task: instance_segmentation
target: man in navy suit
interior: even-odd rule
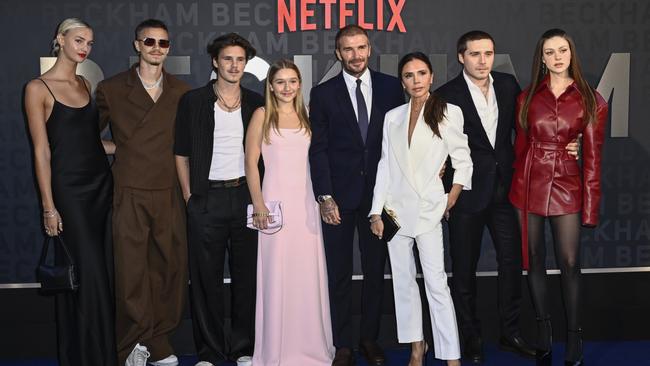
[[[488,33],[481,31],[472,31],[460,36],[457,45],[457,56],[464,68],[458,76],[436,90],[447,102],[457,105],[462,109],[464,120],[464,131],[467,136],[474,166],[471,191],[463,191],[450,213],[449,224],[450,251],[452,262],[451,294],[453,298],[460,333],[463,340],[463,358],[474,363],[481,363],[483,358],[480,323],[476,315],[476,271],[480,253],[483,229],[487,227],[496,250],[498,266],[498,304],[501,336],[499,342],[499,348],[533,358],[536,352],[521,338],[519,330],[519,319],[521,300],[521,246],[519,228],[513,207],[508,199],[512,175],[514,156],[512,137],[516,119],[516,99],[521,90],[515,78],[509,74],[492,71],[494,59],[494,40]],[[450,167],[445,177],[449,183],[454,171]],[[567,146],[576,155],[577,143]]]
[[[368,215],[370,211],[377,167],[380,157],[384,116],[387,111],[404,103],[404,95],[399,81],[394,77],[370,70],[368,66],[371,48],[367,32],[357,25],[347,25],[336,34],[336,56],[344,68],[340,74],[312,89],[310,101],[310,118],[312,130],[312,139],[310,151],[311,176],[315,195],[319,202],[324,223],[323,230],[328,273],[332,326],[336,355],[332,366],[351,366],[355,362],[352,354],[353,334],[351,318],[354,230],[358,231],[360,254],[364,279],[362,289],[362,310],[359,349],[370,365],[384,365],[384,353],[376,342],[379,330],[383,292],[383,280],[387,251],[386,244],[371,233]]]

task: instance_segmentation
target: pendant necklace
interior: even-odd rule
[[[225,100],[220,94],[218,91],[216,81],[213,85],[213,91],[218,101],[221,101],[221,104],[226,108],[227,112],[232,112],[236,110],[240,107],[241,103],[241,93],[237,98],[235,102],[234,102],[232,106],[228,105]]]

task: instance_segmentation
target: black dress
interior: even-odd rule
[[[113,366],[117,365],[114,326],[113,267],[110,223],[113,182],[109,164],[101,144],[97,109],[91,99],[86,106],[78,108],[69,107],[59,102],[45,82],[41,79],[54,98],[54,105],[46,126],[51,153],[51,184],[54,203],[63,221],[62,236],[75,263],[80,288],[76,291],[56,295],[56,308],[59,364],[63,366]]]

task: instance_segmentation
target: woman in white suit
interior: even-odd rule
[[[470,189],[473,168],[466,136],[463,132],[463,117],[459,107],[446,103],[437,96],[429,92],[433,79],[431,64],[427,56],[419,51],[405,55],[399,62],[399,76],[406,91],[410,96],[410,102],[388,112],[385,117],[383,131],[382,153],[378,168],[370,219],[372,232],[381,238],[384,228],[380,216],[383,208],[392,209],[401,228],[388,244],[392,273],[397,323],[398,339],[400,343],[411,343],[412,348],[409,366],[420,366],[426,358],[427,346],[424,341],[421,303],[419,290],[416,281],[416,267],[412,249],[415,241],[418,247],[430,312],[436,358],[446,360],[448,365],[459,365],[460,354],[458,332],[452,299],[448,288],[444,262],[441,220],[454,205],[461,191]],[[453,187],[447,195],[439,175],[448,155],[451,157],[454,172]]]

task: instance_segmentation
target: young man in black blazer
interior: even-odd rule
[[[201,366],[217,365],[229,359],[242,364],[249,362],[253,352],[257,259],[257,231],[246,228],[246,209],[251,200],[246,182],[244,168],[244,137],[253,112],[265,103],[262,96],[240,85],[246,63],[255,56],[256,51],[247,40],[235,33],[229,33],[215,39],[206,47],[218,77],[203,87],[189,91],[180,100],[177,114],[175,143],[176,167],[184,198],[187,204],[187,213],[190,277],[191,281],[190,294],[195,343]],[[225,336],[224,267],[226,249],[229,253],[231,280],[231,335]]]
[[[521,338],[519,330],[519,319],[521,300],[521,281],[522,277],[520,236],[515,212],[508,199],[514,156],[512,138],[515,120],[516,99],[521,90],[515,78],[509,74],[492,71],[494,56],[494,42],[490,34],[480,31],[471,31],[461,36],[457,44],[458,61],[464,66],[460,74],[437,90],[448,102],[459,106],[463,112],[465,133],[468,137],[474,168],[471,191],[463,191],[450,214],[449,223],[450,249],[453,275],[451,281],[451,290],[463,345],[463,356],[468,362],[481,363],[483,358],[480,323],[476,315],[476,271],[480,253],[483,229],[487,226],[497,253],[498,271],[498,305],[501,330],[500,347],[527,357],[534,357],[534,350]],[[448,169],[446,176],[450,177],[454,169]]]
[[[354,231],[358,233],[363,275],[361,324],[359,349],[370,365],[383,365],[385,361],[383,352],[376,342],[379,330],[384,281],[384,270],[387,253],[386,243],[371,233],[368,216],[371,208],[372,196],[381,149],[383,121],[386,112],[404,103],[404,95],[400,82],[394,77],[370,70],[368,66],[371,48],[367,32],[357,25],[347,25],[336,34],[336,56],[344,68],[340,74],[312,89],[310,101],[310,118],[312,130],[312,139],[309,156],[313,188],[321,208],[324,242],[327,262],[333,338],[337,350],[333,366],[350,366],[354,365],[351,315],[352,297],[352,267]]]

